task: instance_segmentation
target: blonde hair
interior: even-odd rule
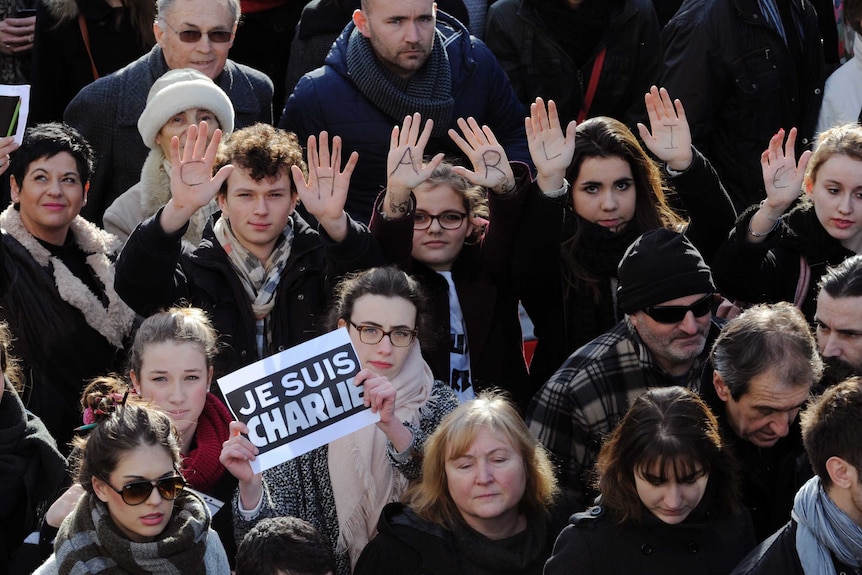
[[[511,402],[498,391],[483,391],[476,399],[466,402],[447,415],[426,443],[421,480],[408,492],[406,499],[416,513],[427,521],[439,524],[450,530],[463,520],[449,492],[445,466],[447,461],[458,458],[467,452],[480,430],[484,428],[503,436],[524,460],[526,475],[526,488],[519,505],[521,512],[528,514],[539,513],[547,515],[549,507],[559,492],[552,465],[546,450],[530,433],[523,420]]]
[[[825,162],[835,155],[844,155],[852,159],[862,162],[862,126],[856,123],[850,123],[830,128],[820,134],[817,139],[816,146],[807,166],[804,178],[805,189],[809,190],[813,185],[819,170]]]

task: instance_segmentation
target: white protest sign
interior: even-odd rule
[[[251,465],[256,474],[378,421],[380,416],[363,405],[363,386],[354,386],[354,376],[362,369],[346,328],[341,328],[249,365],[218,379],[218,384],[234,417],[249,426],[249,439],[260,451]]]

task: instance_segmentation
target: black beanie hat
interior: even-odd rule
[[[684,235],[665,228],[659,228],[643,234],[628,247],[618,267],[619,286],[617,290],[618,305],[621,312],[628,314],[681,297],[703,293],[713,293],[715,289],[709,268],[698,251]]]

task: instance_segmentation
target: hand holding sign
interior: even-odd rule
[[[240,421],[234,421],[230,423],[230,438],[224,442],[222,451],[219,460],[222,464],[239,482],[240,502],[244,509],[254,509],[259,501],[262,493],[262,482],[261,475],[254,472],[251,465],[259,451],[248,439],[248,427]]]
[[[396,397],[396,391],[387,377],[377,374],[369,369],[363,369],[355,376],[355,385],[364,385],[364,405],[371,408],[372,413],[379,413],[380,421],[376,424],[392,443],[396,451],[400,452],[406,449],[411,445],[413,438],[412,433],[397,417],[395,413]]]

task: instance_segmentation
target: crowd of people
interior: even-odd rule
[[[0,467],[0,575],[110,573],[555,575],[564,573],[821,574],[862,572],[862,35],[861,0],[38,0],[0,0],[0,82],[31,85],[24,138],[0,137]],[[253,425],[235,420],[220,379],[316,337],[348,338],[359,364],[341,392],[376,420],[260,470],[264,457]]]

